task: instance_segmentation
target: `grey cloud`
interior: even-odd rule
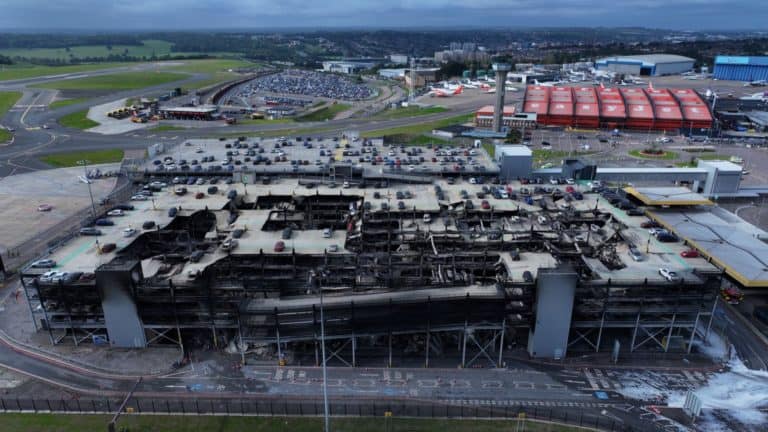
[[[762,28],[768,20],[768,9],[761,1],[746,0],[552,0],[544,2],[537,0],[343,0],[308,1],[304,0],[133,0],[127,1],[105,0],[4,0],[1,7],[0,30],[18,28],[122,29],[140,28],[145,29],[247,28],[274,27],[359,26],[394,27],[426,25],[433,26],[481,26],[637,26],[687,29],[708,28]]]

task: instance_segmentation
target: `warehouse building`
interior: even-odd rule
[[[651,54],[649,55],[641,55],[619,56],[604,58],[600,59],[595,62],[595,68],[599,70],[603,70],[621,74],[643,76],[658,76],[678,74],[693,70],[694,59],[678,55],[662,54]]]
[[[713,77],[720,80],[757,81],[763,81],[768,80],[768,56],[757,57],[739,56],[716,56]]]

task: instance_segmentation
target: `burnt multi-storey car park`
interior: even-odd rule
[[[687,351],[707,333],[724,272],[703,258],[682,258],[683,242],[662,243],[640,226],[647,216],[630,216],[582,184],[544,185],[491,181],[495,172],[444,172],[445,167],[432,163],[428,171],[416,173],[346,165],[342,158],[331,169],[276,175],[245,164],[232,173],[216,172],[217,177],[233,176],[238,181],[211,186],[208,171],[155,171],[152,161],[135,177],[157,191],[146,200],[130,202],[134,209],[110,218],[115,225],[99,226],[102,236],[78,236],[49,256],[58,262],[56,271],[70,273],[47,281],[39,277],[46,269],[24,269],[21,277],[35,322],[53,341],[91,342],[96,334],[114,346],[142,347],[159,343],[210,344],[221,346],[234,341],[269,347],[268,352],[289,361],[295,356],[315,356],[320,338],[321,292],[327,340],[333,340],[332,351],[341,363],[359,364],[361,352],[390,359],[405,352],[423,357],[453,353],[465,367],[479,361],[499,364],[504,346],[526,346],[531,357],[564,357],[568,351],[608,351],[618,339],[625,350]],[[229,140],[194,143],[169,152],[177,162],[186,151],[222,152]],[[185,175],[208,180],[203,184],[187,185],[183,194],[175,177]],[[682,277],[672,283],[659,274],[660,267],[674,270]],[[642,251],[644,258],[636,262],[629,254],[630,245]],[[473,151],[476,159],[491,163],[482,150]],[[437,149],[422,148],[430,161]],[[350,140],[353,149],[363,148],[363,141]],[[115,251],[104,251],[108,242],[116,245]],[[138,231],[126,238],[127,227]],[[253,139],[238,143],[256,145]]]

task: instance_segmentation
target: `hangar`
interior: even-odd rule
[[[737,56],[717,56],[715,59],[714,78],[721,80],[760,81],[768,80],[768,56],[757,57]]]
[[[642,130],[686,131],[691,133],[695,130],[706,130],[712,127],[712,116],[709,107],[698,93],[690,89],[663,89],[631,87],[614,88],[598,87],[549,87],[537,85],[532,85],[527,87],[523,104],[524,112],[537,113],[537,123],[548,126],[624,128]]]
[[[689,71],[693,69],[694,59],[678,55],[664,54],[650,54],[644,55],[618,56],[599,59],[595,63],[596,69],[609,71],[622,74],[644,76],[657,76],[677,74]]]

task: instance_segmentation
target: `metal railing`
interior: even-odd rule
[[[522,404],[489,405],[473,404],[453,404],[416,400],[350,400],[346,401],[332,400],[329,405],[331,417],[377,417],[439,419],[487,419],[504,420],[527,419],[566,424],[595,430],[632,432],[637,431],[664,431],[666,424],[657,422],[638,420],[635,425],[630,425],[614,416],[591,414],[580,408],[526,406]],[[171,398],[156,398],[134,397],[128,400],[122,414],[182,415],[202,415],[304,417],[319,417],[323,415],[323,404],[321,400],[309,399],[305,400],[281,398],[206,398],[184,397],[192,394]],[[31,399],[25,398],[0,398],[0,412],[112,414],[118,410],[124,399],[120,398]]]

